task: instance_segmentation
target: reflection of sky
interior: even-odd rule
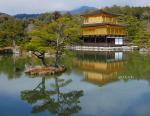
[[[37,84],[38,86],[38,83],[42,80],[39,78],[32,78],[30,79],[25,77],[25,75],[23,75],[19,78],[21,79],[16,79],[8,80],[6,76],[4,75],[0,75],[0,92],[4,94],[7,94],[14,95],[14,96],[18,94],[18,92],[19,94],[21,90],[29,89],[34,88]]]
[[[145,87],[145,83],[142,84],[143,86],[143,88],[141,88],[140,89],[141,83],[134,82],[130,82],[126,83],[120,82],[122,83],[118,83],[107,86],[102,89],[104,90],[94,91],[87,91],[87,92],[90,97],[90,101],[89,102],[89,97],[87,97],[83,100],[83,104],[85,104],[86,103],[85,110],[84,113],[87,112],[87,114],[91,113],[91,115],[97,115],[100,113],[105,116],[119,115],[123,115],[125,113],[124,111],[128,112],[128,108],[134,101],[147,92],[149,92],[149,88],[147,84]],[[99,92],[96,94],[94,93]],[[90,106],[88,107],[86,107],[86,106]],[[150,104],[149,105],[150,107]]]
[[[77,74],[76,72],[72,72],[69,76],[64,74],[59,78],[71,79],[74,81],[63,89],[60,89],[64,91],[63,92],[74,90],[84,90],[84,96],[80,98],[81,102],[82,111],[78,114],[74,114],[77,116],[100,116],[98,115],[105,116],[148,116],[148,114],[150,114],[149,106],[150,108],[150,88],[148,82],[144,81],[141,81],[133,80],[125,82],[126,81],[119,81],[100,87],[96,85],[83,81],[83,75],[81,74]],[[20,99],[20,91],[33,89],[41,82],[41,78],[26,78],[24,74],[20,79],[8,80],[7,79],[4,75],[0,75],[0,116],[18,115],[19,116],[30,116],[31,114],[31,105]],[[52,83],[53,79],[51,80],[46,80],[46,85],[49,89],[50,83]],[[46,112],[39,114],[35,114],[38,115],[48,115],[50,114]]]
[[[131,116],[149,116],[150,114],[150,108],[149,110],[150,106],[150,92],[148,92],[144,94],[139,97],[139,99],[137,99],[132,103],[134,104],[131,104],[128,108],[126,112],[125,110],[125,114]]]
[[[150,114],[150,112],[148,109],[150,106],[150,102],[145,102],[145,98],[147,98],[146,100],[150,101],[150,88],[147,82],[145,81],[134,81],[134,80],[126,82],[122,81],[120,81],[107,85],[108,86],[98,87],[98,86],[83,82],[81,82],[80,83],[79,78],[74,78],[76,82],[69,86],[72,88],[76,88],[79,89],[79,88],[84,90],[84,97],[81,98],[82,111],[80,113],[81,116],[85,115],[88,116],[99,116],[100,113],[103,116],[117,116],[124,115],[129,116],[127,115],[141,116],[139,115],[145,116],[146,114]],[[137,102],[142,102],[141,105]],[[138,105],[133,105],[136,103],[138,103]],[[75,77],[74,73],[72,76]],[[82,80],[82,76],[80,79],[81,80]],[[131,106],[132,108],[132,109],[130,108]]]
[[[32,89],[36,87],[39,83],[41,79],[37,78],[30,79],[25,77],[24,74],[21,78],[14,80],[8,80],[6,76],[4,75],[0,75],[0,116],[27,116],[31,115],[31,111],[32,107],[31,105],[21,100],[20,96],[20,92],[24,90]],[[41,113],[36,116],[38,116],[46,113]]]

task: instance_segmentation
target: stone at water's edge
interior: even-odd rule
[[[150,52],[150,48],[142,48],[138,51],[143,52]]]
[[[5,48],[0,48],[0,54],[11,53],[12,55],[13,51],[13,48],[11,47],[3,47]]]
[[[66,68],[62,66],[54,67],[50,67],[40,66],[36,66],[34,67],[30,67],[24,72],[30,75],[44,75],[57,74],[63,73],[66,69]]]

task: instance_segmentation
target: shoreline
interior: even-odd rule
[[[91,46],[67,46],[66,49],[74,50],[79,51],[133,51],[138,49],[138,46],[127,46],[113,47],[105,47]]]

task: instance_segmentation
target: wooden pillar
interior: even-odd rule
[[[90,36],[89,35],[87,39],[86,40],[88,44],[90,41]]]
[[[108,43],[107,36],[106,37],[106,45],[108,48]]]
[[[125,42],[125,37],[123,37],[123,47]]]
[[[85,37],[83,37],[83,43],[85,43]]]
[[[95,35],[95,43],[98,42],[96,41],[97,37]]]

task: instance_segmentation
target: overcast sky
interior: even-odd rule
[[[69,10],[77,8],[83,6],[92,6],[100,8],[101,7],[115,5],[113,4],[119,5],[123,5],[140,6],[150,6],[150,0],[0,0],[0,12],[1,12],[13,15],[15,14],[22,13],[37,13],[48,12],[56,10]]]

